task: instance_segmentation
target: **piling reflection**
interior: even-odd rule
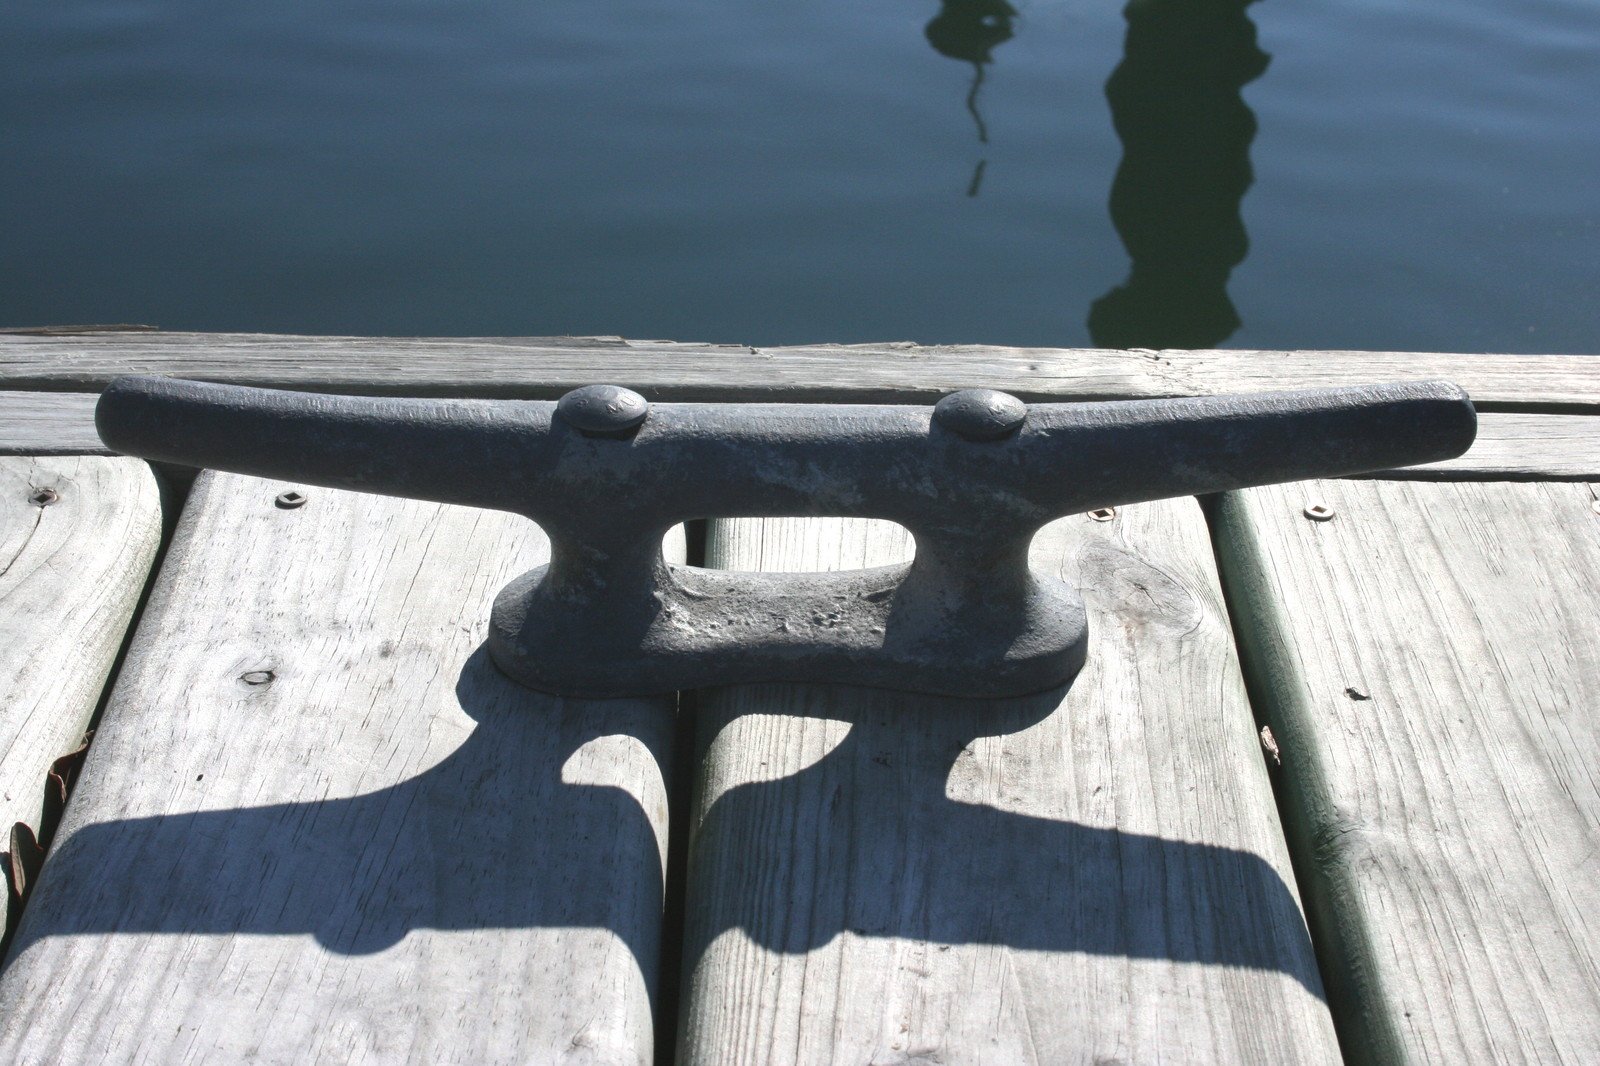
[[[931,46],[942,55],[970,63],[974,70],[966,101],[967,109],[974,122],[980,144],[988,144],[988,130],[978,105],[978,96],[984,81],[985,67],[993,61],[992,50],[1013,37],[1012,21],[1018,13],[1006,0],[941,0],[941,10],[925,27],[925,35]],[[977,196],[987,160],[979,160],[969,185],[968,196]]]
[[[1258,47],[1256,28],[1245,12],[1250,0],[1131,0],[1124,12],[1128,24],[1124,58],[1106,84],[1106,94],[1124,154],[1109,197],[1112,220],[1132,261],[1127,280],[1092,304],[1087,323],[1093,343],[1100,347],[1202,348],[1218,346],[1242,324],[1225,288],[1232,270],[1246,257],[1248,243],[1239,204],[1253,179],[1249,153],[1257,120],[1242,98],[1242,88],[1266,70],[1270,57]]]

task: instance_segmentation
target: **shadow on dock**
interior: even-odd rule
[[[670,722],[660,706],[634,701],[558,701],[527,692],[500,676],[481,649],[466,663],[456,688],[462,708],[478,722],[468,739],[439,764],[400,784],[358,796],[107,821],[70,828],[52,852],[7,966],[45,938],[101,933],[313,935],[326,949],[349,954],[377,952],[417,929],[599,928],[612,930],[629,949],[654,989],[664,882],[655,832],[639,800],[625,788],[568,781],[568,759],[585,744],[600,737],[633,737],[664,767]],[[1267,862],[1249,852],[1013,813],[945,796],[951,770],[977,737],[1019,731],[1052,712],[1061,692],[1006,703],[929,699],[914,730],[888,708],[896,696],[863,690],[814,686],[786,690],[801,698],[796,712],[849,722],[848,736],[817,763],[782,779],[737,785],[714,802],[693,840],[684,959],[690,970],[719,933],[736,926],[773,951],[806,953],[847,930],[856,935],[1145,958],[1283,971],[1321,996],[1303,923],[1291,892]],[[243,777],[228,791],[248,793]]]
[[[952,770],[980,737],[1010,734],[1034,725],[1061,705],[1062,691],[1006,702],[926,699],[916,707],[916,723],[906,723],[905,696],[847,688],[768,686],[762,709],[849,723],[845,738],[816,763],[778,780],[739,784],[716,799],[696,830],[689,869],[686,973],[725,929],[739,928],[767,949],[793,954],[813,950],[843,933],[946,944],[989,944],[1034,951],[1071,952],[1284,972],[1322,998],[1312,947],[1294,896],[1275,870],[1252,852],[1010,812],[946,796]],[[701,747],[738,718],[739,704],[714,704],[702,711]]]
[[[179,813],[64,827],[21,924],[8,967],[41,938],[99,932],[313,934],[326,948],[361,955],[392,947],[412,929],[610,928],[626,943],[653,984],[663,888],[659,841],[639,799],[622,786],[570,783],[569,760],[581,747],[599,738],[629,737],[666,766],[673,712],[658,702],[558,700],[525,690],[498,673],[481,647],[465,664],[455,689],[461,707],[477,724],[464,743],[441,762],[402,783],[353,797]],[[248,771],[236,769],[227,791],[249,794]]]
[[[1239,207],[1253,179],[1249,150],[1258,125],[1241,89],[1263,73],[1271,58],[1258,47],[1256,28],[1245,12],[1251,0],[1132,0],[1124,10],[1128,25],[1124,58],[1106,84],[1106,95],[1124,152],[1108,203],[1113,223],[1132,261],[1127,280],[1092,304],[1087,322],[1095,347],[1212,348],[1226,340],[1242,323],[1226,289],[1231,272],[1247,255],[1248,240]]]

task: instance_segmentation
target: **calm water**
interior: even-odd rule
[[[1267,0],[1248,6],[1197,0],[989,0],[771,1],[284,0],[12,0],[0,13],[0,325],[141,321],[169,328],[380,334],[604,334],[767,344],[826,340],[1600,352],[1600,19],[1591,0]]]

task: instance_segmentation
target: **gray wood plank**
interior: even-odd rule
[[[1248,664],[1281,751],[1284,808],[1346,1053],[1358,1062],[1600,1062],[1600,784],[1594,765],[1600,746],[1600,516],[1586,485],[1345,481],[1273,487],[1232,495],[1222,505],[1219,545]],[[1301,510],[1313,497],[1335,510],[1331,521],[1308,522]]]
[[[1128,508],[1104,525],[1081,515],[1049,526],[1035,543],[1034,564],[1081,584],[1091,611],[1091,664],[1070,691],[1003,703],[938,699],[831,686],[745,687],[701,693],[680,1062],[790,1063],[1326,1062],[1339,1056],[1217,586],[1206,527],[1193,499]],[[910,554],[905,531],[859,520],[713,522],[708,558],[731,568],[822,569],[894,562]]]
[[[0,391],[0,455],[103,455],[112,453],[99,439],[94,426],[94,407],[98,396],[89,393]]]
[[[159,488],[147,464],[129,458],[0,458],[0,834],[19,821],[39,832],[49,764],[77,746],[94,713],[145,586],[161,538],[162,516]],[[56,501],[41,507],[32,497],[45,489],[56,493]],[[0,908],[10,907],[0,889]]]
[[[1600,417],[1581,415],[1505,413],[1480,413],[1478,438],[1466,454],[1456,459],[1372,475],[1385,480],[1600,480]]]
[[[569,702],[532,693],[503,680],[481,651],[491,597],[508,578],[545,558],[548,544],[532,523],[504,514],[318,489],[295,511],[273,506],[281,484],[210,473],[198,479],[0,983],[0,1061],[651,1062],[667,811],[663,769],[674,713],[671,700]]]
[[[1600,409],[1600,361],[1589,354],[1544,355],[1462,354],[1304,350],[1298,351],[1217,350],[1209,351],[1159,353],[1160,362],[1192,391],[1179,394],[1218,394],[1275,389],[1365,384],[1393,380],[1449,379],[1464,387],[1481,410],[1512,410],[1579,413]]]
[[[1032,399],[1104,399],[1196,395],[1446,377],[1458,382],[1486,409],[1600,410],[1600,360],[1582,356],[1309,351],[1293,352],[1231,351],[1161,352],[898,344],[756,347],[595,338],[373,338],[143,332],[66,335],[0,336],[0,388],[93,391],[120,373],[156,373],[250,384],[358,393],[548,397],[600,379],[631,385],[658,399],[765,399],[924,402],[964,387],[995,387]]]

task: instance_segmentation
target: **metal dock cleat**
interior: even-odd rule
[[[256,389],[159,378],[120,378],[100,397],[96,426],[109,447],[148,459],[519,513],[537,522],[550,538],[551,562],[508,584],[493,607],[488,648],[501,671],[534,689],[575,697],[633,696],[723,684],[775,681],[837,682],[964,697],[1016,697],[1069,682],[1084,663],[1088,633],[1077,590],[1028,566],[1029,542],[1044,524],[1067,515],[1169,497],[1386,469],[1460,456],[1475,439],[1476,417],[1466,393],[1448,382],[1424,382],[1202,398],[1036,405],[987,389],[955,393],[933,406],[651,403],[629,389],[600,385],[579,388],[555,402],[366,398]],[[660,542],[678,522],[713,517],[832,515],[886,518],[910,529],[918,550],[909,564],[842,573],[738,573],[667,563]]]

